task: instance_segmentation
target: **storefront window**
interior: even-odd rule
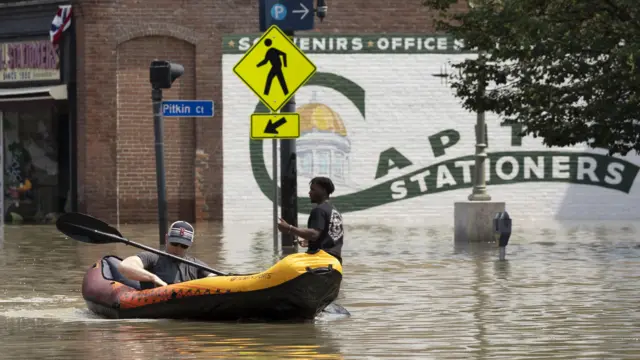
[[[60,194],[59,171],[58,116],[55,107],[48,104],[45,106],[32,106],[2,111],[3,134],[4,176],[4,215],[6,223],[42,223],[62,212],[60,197],[66,198],[66,194]]]

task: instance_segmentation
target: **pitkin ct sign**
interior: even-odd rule
[[[0,43],[0,82],[12,82],[43,81],[60,80],[59,61],[57,54],[54,47],[49,40],[36,40],[32,41]]]

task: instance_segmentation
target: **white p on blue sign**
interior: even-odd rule
[[[287,14],[287,9],[284,4],[280,4],[278,3],[273,5],[270,11],[273,19],[279,21],[284,20]]]
[[[163,100],[161,108],[163,117],[214,117],[214,102],[210,100],[206,101],[200,100],[169,100],[164,102]]]

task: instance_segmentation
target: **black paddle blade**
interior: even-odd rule
[[[88,215],[80,213],[66,213],[59,217],[56,223],[57,229],[69,237],[82,242],[96,244],[102,244],[120,242],[124,240],[119,231],[100,220]]]

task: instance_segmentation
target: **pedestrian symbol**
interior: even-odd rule
[[[299,88],[305,84],[316,71],[316,67],[281,29],[273,24],[263,35],[245,54],[232,70],[258,97],[272,112],[280,110]]]
[[[268,38],[264,40],[264,44],[266,47],[270,47],[267,51],[263,60],[257,64],[257,67],[261,67],[268,63],[269,63],[271,67],[267,76],[266,82],[263,94],[268,97],[271,86],[274,77],[277,77],[284,95],[288,95],[289,93],[283,73],[282,66],[287,67],[287,58],[285,53],[271,46],[272,46],[272,40]]]

